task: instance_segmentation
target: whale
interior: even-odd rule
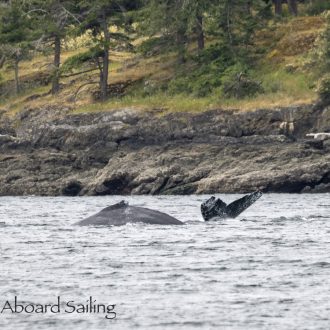
[[[159,225],[182,225],[185,223],[169,215],[159,211],[137,206],[132,206],[127,202],[123,200],[113,205],[106,207],[99,212],[76,223],[76,225],[83,226],[118,226],[125,225],[129,223],[141,223]],[[263,194],[260,192],[255,192],[245,196],[233,202],[228,205],[220,199],[213,196],[201,204],[201,211],[204,221],[208,221],[229,218],[234,218],[254,203]]]
[[[228,205],[219,198],[213,196],[201,204],[201,212],[203,217],[205,221],[228,218],[235,218],[249,207],[259,199],[262,195],[262,191],[256,191],[243,197],[236,200],[229,204]]]
[[[100,226],[117,226],[124,225],[130,223],[142,223],[160,225],[180,225],[184,224],[184,223],[173,217],[165,213],[154,210],[147,208],[135,206],[131,206],[125,201],[121,201],[102,210],[98,213],[87,218],[77,223],[78,225],[83,226],[89,225]]]

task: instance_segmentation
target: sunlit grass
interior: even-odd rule
[[[170,96],[164,93],[158,93],[154,95],[145,97],[139,96],[126,96],[122,98],[117,98],[109,99],[107,102],[90,104],[80,107],[73,111],[76,113],[108,111],[125,108],[133,108],[137,110],[150,110],[155,109],[162,112],[192,112],[205,110],[212,107],[212,100],[208,98],[195,98],[184,95],[180,95]]]
[[[200,112],[212,109],[236,109],[242,111],[249,111],[257,109],[262,109],[278,107],[286,107],[296,105],[309,104],[316,100],[316,94],[312,90],[307,93],[303,93],[299,91],[299,97],[295,94],[291,94],[281,91],[272,93],[262,94],[254,97],[243,99],[227,99],[215,94],[204,98],[197,98],[187,95],[176,95],[172,96],[164,93],[158,93],[154,95],[145,97],[129,96],[111,99],[106,102],[89,104],[79,107],[74,110],[75,113],[98,112],[111,111],[126,108],[131,108],[142,111],[145,110],[156,110],[161,113],[186,112]]]
[[[18,112],[22,110],[26,105],[26,99],[30,96],[34,95],[47,93],[50,89],[50,86],[41,86],[37,88],[35,88],[32,90],[27,90],[22,92],[17,95],[10,96],[9,98],[0,98],[0,108],[6,111],[8,115],[14,115]],[[40,101],[38,100],[33,100],[28,102],[30,107],[31,107],[38,102]],[[44,104],[45,100],[45,96],[42,101]]]
[[[153,95],[145,96],[142,88],[131,91],[129,95],[119,98],[111,98],[103,103],[93,101],[91,95],[97,89],[97,85],[82,90],[73,103],[69,101],[81,85],[89,81],[98,81],[99,73],[97,69],[85,75],[75,76],[73,81],[71,77],[61,79],[61,83],[65,84],[64,88],[56,98],[49,95],[27,102],[26,98],[34,94],[42,94],[50,90],[50,86],[38,87],[0,101],[0,107],[7,110],[9,114],[14,114],[26,107],[40,107],[44,104],[69,104],[75,113],[88,112],[110,111],[123,108],[132,108],[143,111],[157,109],[157,113],[180,112],[198,112],[216,108],[227,109],[238,109],[242,111],[248,111],[256,109],[279,107],[313,102],[317,96],[314,90],[317,77],[305,72],[301,63],[312,43],[310,36],[318,33],[323,29],[324,21],[321,17],[300,17],[274,22],[274,30],[261,31],[257,37],[257,44],[267,50],[257,69],[253,73],[253,79],[260,81],[264,89],[264,93],[245,99],[225,99],[220,88],[207,97],[200,98],[184,94],[172,95],[165,92],[158,92]],[[157,85],[172,79],[176,73],[176,53],[170,53],[144,58],[134,53],[111,51],[110,55],[109,84],[128,81],[148,81]],[[20,73],[22,77],[32,74],[37,81],[37,74],[49,70],[52,60],[51,56],[38,55],[29,61],[20,62]],[[72,49],[64,51],[62,55],[62,63],[69,57],[86,50],[85,48]],[[1,72],[4,81],[13,79],[13,71],[10,67]],[[294,70],[290,72],[284,67],[289,64],[293,64]],[[196,45],[191,43],[188,49],[192,52]],[[296,47],[297,40],[301,43],[302,47]],[[140,43],[144,38],[140,38],[136,43]],[[213,43],[209,39],[206,44]],[[82,46],[86,40],[82,40]],[[185,66],[189,66],[189,61]]]

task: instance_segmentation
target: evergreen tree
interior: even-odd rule
[[[289,10],[292,15],[297,16],[298,14],[298,7],[297,0],[288,0],[288,4]]]
[[[51,47],[53,51],[52,87],[52,94],[58,93],[60,88],[60,69],[61,61],[62,43],[63,41],[74,24],[79,24],[79,15],[77,12],[76,0],[28,0],[29,8],[28,15],[36,27],[36,32],[38,32],[44,44]]]
[[[143,32],[149,36],[153,36],[161,33],[166,42],[164,46],[173,48],[177,51],[179,64],[185,62],[187,43],[191,34],[195,34],[197,37],[197,46],[199,50],[204,49],[205,45],[204,20],[204,16],[212,0],[149,0],[145,9],[142,23],[141,24]]]
[[[269,6],[268,4],[263,1],[256,0],[247,2],[244,0],[218,0],[214,6],[213,14],[217,23],[212,33],[217,36],[220,40],[232,50],[232,56],[237,57],[243,57],[247,56],[247,50],[252,48],[255,31],[263,25],[263,19],[264,13]]]
[[[280,16],[282,16],[282,0],[274,0],[275,8],[275,15]]]
[[[23,10],[24,4],[22,1],[17,0],[13,0],[7,3],[2,2],[2,8],[0,20],[0,49],[1,67],[4,63],[5,59],[13,63],[15,75],[15,91],[17,95],[20,91],[19,76],[19,63],[29,55],[32,45],[33,36],[31,26],[29,21]]]
[[[291,15],[297,16],[298,14],[298,4],[297,0],[287,0],[288,8]],[[274,4],[275,11],[275,15],[280,16],[282,16],[283,11],[283,7],[282,6],[283,0],[273,0]]]
[[[191,34],[196,34],[197,42],[197,46],[199,51],[204,49],[205,45],[205,18],[211,14],[211,8],[215,1],[209,0],[186,0],[184,8],[183,8],[186,12],[188,27],[187,31]]]
[[[79,3],[79,9],[83,19],[79,29],[81,34],[88,30],[92,31],[93,39],[93,44],[90,50],[90,54],[98,66],[100,74],[99,84],[100,88],[100,96],[101,100],[105,100],[107,98],[108,90],[109,68],[109,63],[110,47],[112,43],[119,40],[124,41],[128,40],[125,34],[118,32],[121,28],[125,28],[127,23],[125,15],[126,13],[125,5],[127,5],[127,1],[123,1],[99,0],[92,2],[85,0],[81,0]],[[114,26],[117,28],[117,32],[111,32],[109,28],[110,26]]]
[[[165,47],[170,47],[177,50],[179,63],[183,63],[185,60],[188,27],[189,21],[188,13],[186,3],[184,0],[149,0],[145,9],[143,18],[143,22],[141,22],[141,30],[147,35],[151,37],[158,34],[161,34],[163,39],[166,40]],[[187,4],[191,3],[187,0]]]

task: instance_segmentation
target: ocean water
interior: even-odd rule
[[[148,207],[165,212],[185,222],[184,226],[160,226],[140,224],[117,227],[77,227],[74,223],[124,198],[117,196],[69,198],[11,197],[0,197],[0,313],[0,329],[9,329],[204,329],[256,330],[261,329],[330,329],[330,194],[303,195],[267,194],[237,218],[207,223],[202,222],[199,206],[208,196],[151,196],[125,197],[132,205]],[[20,313],[8,309],[7,301],[12,309],[16,295],[18,304],[25,306],[32,304],[27,310],[48,304],[55,305],[60,298],[59,311]],[[88,312],[86,306],[91,296],[94,305],[112,306],[115,315],[102,309]],[[241,195],[218,195],[227,202],[237,199]]]

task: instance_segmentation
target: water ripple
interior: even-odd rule
[[[200,202],[209,196],[140,196],[127,198],[132,204],[153,208],[172,215],[185,222],[185,226],[154,226],[143,224],[132,224],[121,227],[75,227],[74,223],[124,198],[120,196],[88,197],[78,198],[0,197],[0,264],[0,305],[7,299],[12,301],[15,295],[25,301],[44,303],[54,302],[59,295],[65,301],[71,300],[84,303],[91,296],[99,302],[116,304],[117,320],[110,321],[97,314],[12,315],[8,313],[0,314],[0,327],[4,329],[97,329],[227,329],[231,330],[288,329],[328,329],[330,320],[329,288],[330,284],[330,234],[329,194],[301,195],[271,194],[264,196],[240,217],[216,222],[204,223],[199,211]],[[222,196],[228,202],[239,197],[235,195]]]

